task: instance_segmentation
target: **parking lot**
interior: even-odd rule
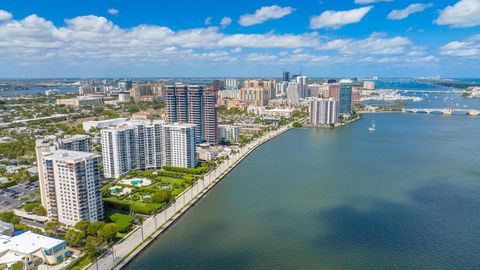
[[[27,183],[17,185],[9,188],[5,188],[0,190],[0,211],[9,211],[18,208],[23,204],[20,200],[21,198],[25,197],[29,198],[29,201],[36,199],[37,198],[30,198],[30,194],[34,193],[39,191],[38,180],[37,182]]]

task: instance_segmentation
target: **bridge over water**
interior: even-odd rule
[[[424,93],[443,94],[461,94],[465,91],[456,89],[448,90],[424,90],[406,89],[379,89],[377,90],[395,91],[401,93],[401,92],[408,93]]]
[[[434,113],[441,114],[449,115],[458,114],[464,114],[472,116],[476,116],[480,115],[480,110],[470,109],[462,109],[442,108],[406,108],[402,109],[402,112],[413,113],[425,113],[430,114]]]

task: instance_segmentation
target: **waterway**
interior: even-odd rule
[[[63,94],[72,93],[78,93],[78,87],[62,87],[58,88],[52,87],[51,88],[45,87],[34,87],[29,89],[21,90],[16,90],[0,91],[0,96],[11,96],[32,95],[44,95],[46,90],[53,89],[57,89],[59,93]]]
[[[129,265],[127,269],[387,269],[480,269],[480,139],[480,117],[431,115],[423,114],[376,114],[366,116],[360,120],[340,129],[298,129],[290,131],[260,147],[218,185],[195,207]],[[372,120],[376,121],[377,129],[374,133],[367,131]]]

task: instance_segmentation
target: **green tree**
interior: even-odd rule
[[[37,206],[32,209],[33,213],[39,216],[46,216],[47,214],[47,210],[41,205],[39,205]]]
[[[105,225],[105,223],[101,221],[97,221],[92,223],[91,223],[88,225],[87,232],[88,235],[97,235],[101,228],[103,228]]]
[[[19,224],[20,222],[20,218],[12,211],[5,211],[0,213],[0,220],[2,220],[2,221],[14,224]]]
[[[46,224],[44,229],[47,234],[54,237],[61,238],[64,236],[65,232],[65,228],[63,224],[57,221],[51,221],[47,223]]]
[[[102,241],[99,237],[95,236],[88,236],[85,241],[85,246],[84,250],[89,258],[92,259],[93,259],[99,256],[100,254],[100,250],[103,245]]]
[[[171,191],[167,189],[163,189],[154,193],[154,194],[151,199],[153,203],[167,203],[170,201],[171,197]]]
[[[85,235],[86,237],[85,232],[75,229],[68,229],[65,235],[65,239],[67,243],[71,246],[76,247],[81,247],[84,245]]]
[[[85,233],[86,235],[87,231],[87,230],[90,224],[90,222],[85,220],[82,220],[78,222],[75,226],[75,228]]]
[[[110,224],[106,224],[99,230],[98,235],[100,238],[107,242],[109,242],[113,241],[116,236],[118,232],[118,230],[115,224],[109,223]]]

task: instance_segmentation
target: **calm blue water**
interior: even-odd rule
[[[4,91],[0,91],[0,96],[7,96],[26,95],[35,95],[39,94],[44,95],[45,91],[53,88],[35,87],[35,88],[31,88],[26,90],[22,90]],[[78,88],[54,88],[60,91],[58,92],[60,93],[78,93]]]
[[[453,89],[452,88],[430,84],[417,82],[410,79],[392,79],[390,80],[382,80],[376,81],[376,89],[387,89],[410,90],[427,90],[444,91],[445,93],[403,93],[401,94],[405,96],[414,96],[423,98],[424,100],[416,102],[408,101],[407,108],[442,108],[465,109],[480,109],[480,100],[463,98],[461,94],[454,94],[446,92]]]
[[[356,270],[393,269],[480,269],[480,139],[480,117],[415,114],[374,114],[366,117],[346,127],[337,129],[296,129],[274,139],[257,150],[229,175],[169,231],[138,257],[127,269],[352,269]],[[377,130],[373,133],[367,132],[372,120],[376,120]]]

